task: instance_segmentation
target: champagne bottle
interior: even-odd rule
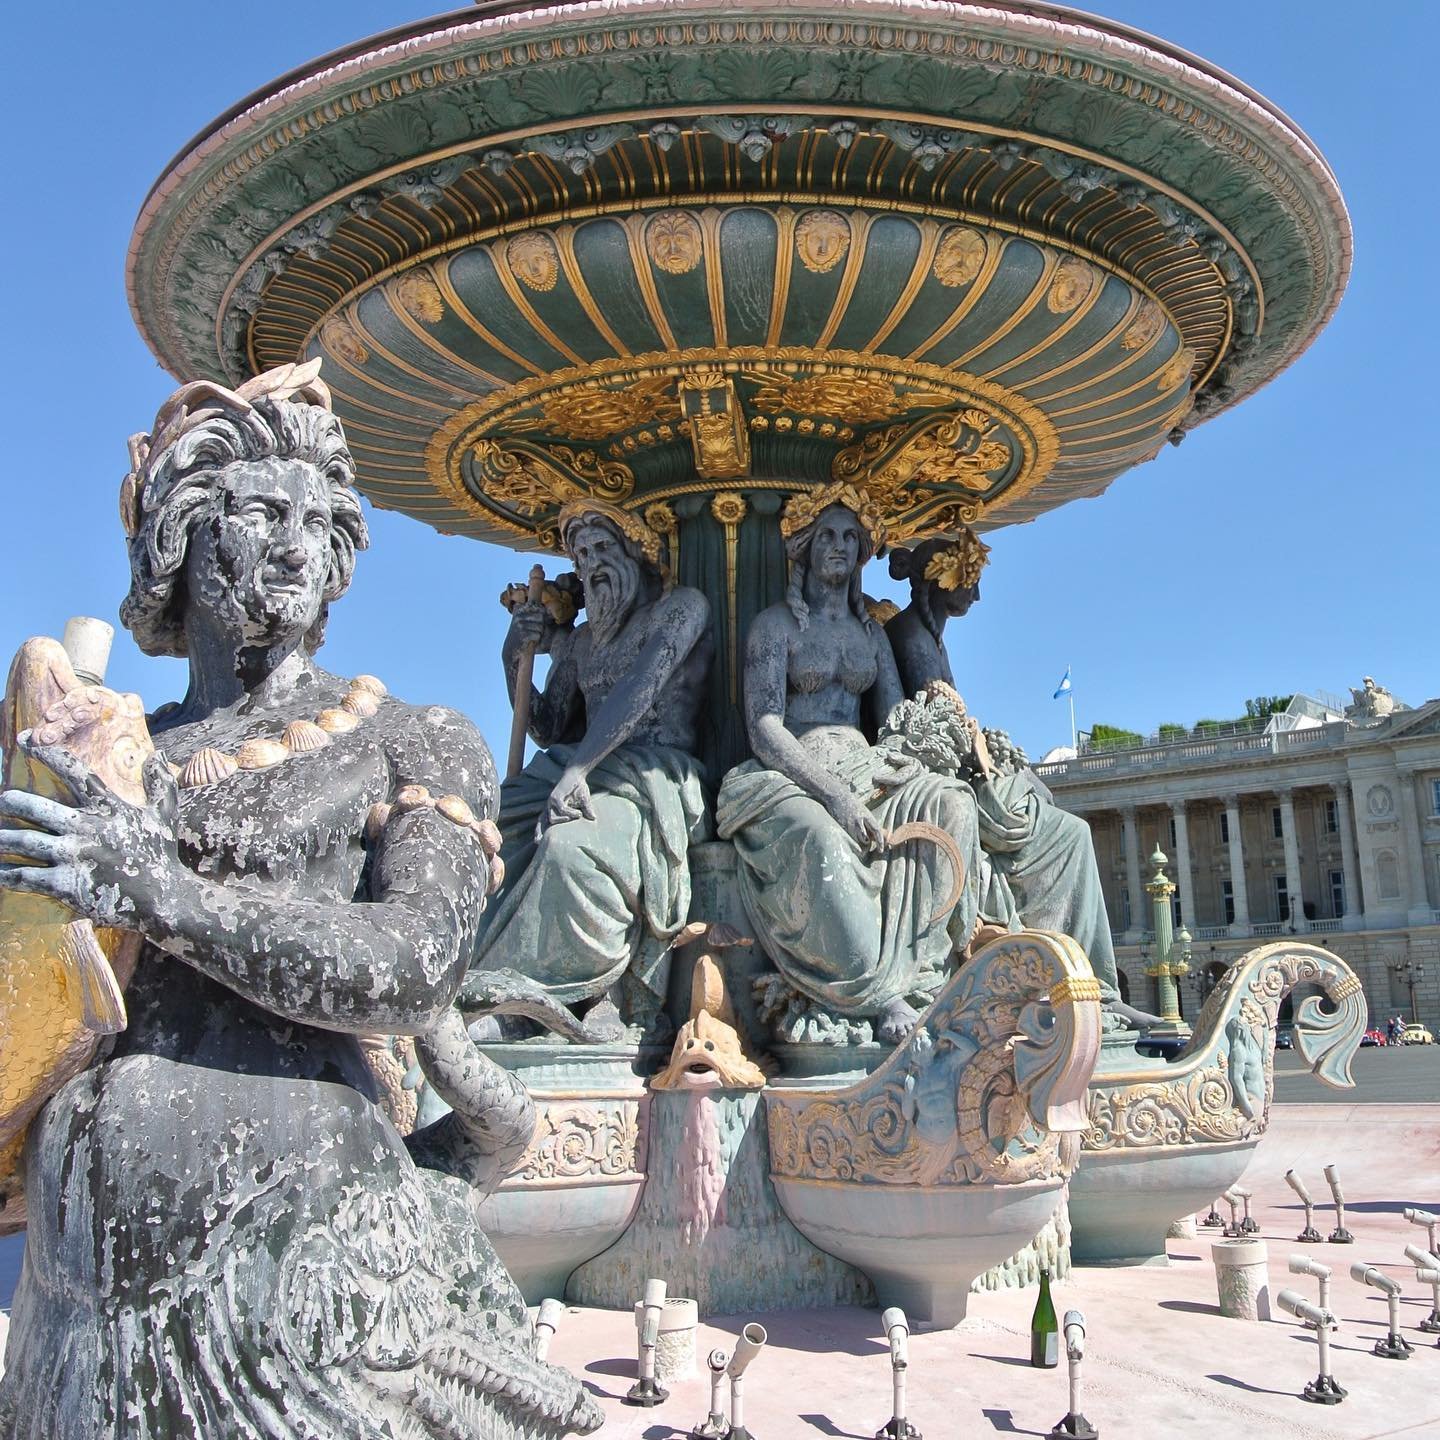
[[[1058,1365],[1059,1353],[1059,1332],[1056,1314],[1051,1296],[1049,1271],[1043,1268],[1040,1272],[1039,1295],[1031,1319],[1031,1366],[1039,1368],[1050,1368]]]

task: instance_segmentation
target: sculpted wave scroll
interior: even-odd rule
[[[1085,1125],[1085,1091],[1098,1054],[1100,1027],[1099,988],[1080,949],[1068,937],[1046,932],[1021,932],[991,941],[951,979],[905,1043],[871,1077],[842,1091],[828,1092],[767,1091],[772,1172],[777,1178],[830,1179],[863,1184],[941,1186],[1011,1183],[1056,1178],[1072,1169],[1077,1149],[1068,1138]]]

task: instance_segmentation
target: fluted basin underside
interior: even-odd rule
[[[309,66],[238,108],[177,158],[146,201],[129,256],[131,299],[145,338],[174,373],[229,380],[305,355],[321,355],[370,497],[442,528],[521,546],[552,547],[559,503],[592,492],[635,509],[733,483],[788,490],[853,476],[869,482],[900,535],[1026,520],[1109,481],[1270,378],[1310,342],[1338,303],[1349,268],[1349,224],[1331,171],[1292,122],[1228,76],[1124,28],[1061,10],[869,0],[817,3],[619,0],[504,13],[481,7],[425,22]]]

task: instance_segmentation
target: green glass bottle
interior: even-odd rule
[[[1039,1294],[1031,1322],[1031,1366],[1038,1368],[1050,1368],[1058,1365],[1059,1353],[1059,1332],[1056,1314],[1050,1293],[1050,1279],[1048,1270],[1042,1269],[1040,1273]]]

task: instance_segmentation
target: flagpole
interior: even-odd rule
[[[1073,681],[1067,695],[1069,705],[1072,739],[1072,749],[1078,757],[1078,747],[1074,703]],[[1067,666],[1067,677],[1071,672]]]

